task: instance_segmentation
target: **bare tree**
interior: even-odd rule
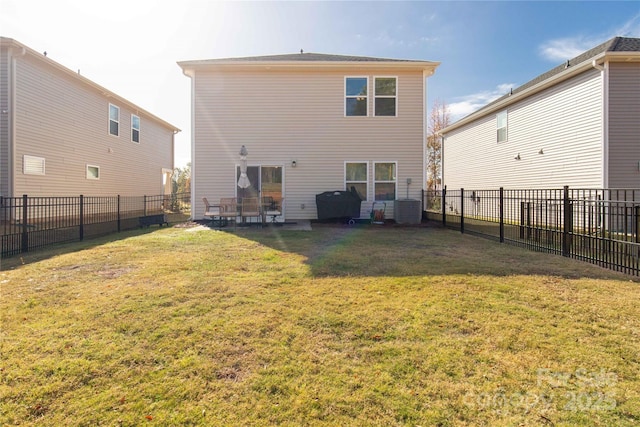
[[[427,156],[426,160],[427,166],[427,190],[437,190],[441,188],[442,180],[442,148],[440,131],[449,125],[450,117],[448,107],[444,101],[437,99],[434,102],[430,112],[427,133]]]
[[[188,162],[184,168],[177,167],[174,169],[173,180],[173,193],[179,194],[180,193],[190,193],[191,175],[191,162]]]

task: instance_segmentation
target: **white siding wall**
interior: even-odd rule
[[[8,196],[9,192],[9,186],[8,182],[9,178],[8,167],[9,165],[8,161],[9,133],[10,108],[9,103],[9,80],[10,76],[9,69],[9,57],[7,49],[3,47],[0,50],[0,196]]]
[[[16,151],[14,155],[15,184],[14,195],[43,195],[128,195],[163,194],[162,168],[173,169],[173,131],[168,129],[96,90],[30,56],[18,57],[16,81]],[[46,176],[23,174],[23,158],[24,154],[46,158]],[[120,137],[109,136],[109,102],[120,107]],[[140,144],[131,141],[131,113],[141,116]],[[86,180],[86,164],[100,166],[100,180]]]
[[[287,219],[316,219],[315,195],[324,191],[344,189],[344,161],[369,161],[369,202],[362,202],[362,215],[368,215],[373,199],[373,161],[398,161],[398,184],[397,197],[406,198],[406,178],[412,178],[409,197],[420,199],[423,174],[423,77],[421,71],[407,72],[385,69],[376,70],[355,68],[351,71],[299,71],[275,70],[216,72],[198,71],[195,76],[193,181],[195,190],[194,217],[201,218],[204,209],[200,200],[205,195],[211,203],[221,197],[236,197],[235,168],[239,161],[239,152],[242,145],[248,147],[248,165],[284,165],[285,214]],[[369,101],[370,117],[344,117],[344,76],[369,76],[369,94],[373,93],[373,76],[398,76],[398,117],[373,117],[373,97]],[[387,217],[393,217],[393,203],[387,203]],[[292,160],[296,160],[298,167],[291,167]]]
[[[640,63],[610,63],[609,88],[609,185],[612,188],[640,188]]]
[[[599,70],[590,70],[508,107],[508,142],[496,143],[496,114],[491,114],[445,135],[443,176],[445,185],[450,189],[515,188],[557,188],[566,185],[586,188],[601,187],[603,182],[602,113],[601,79]],[[522,160],[514,160],[519,153]],[[541,148],[545,154],[538,154]]]

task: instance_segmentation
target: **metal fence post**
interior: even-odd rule
[[[79,240],[82,241],[84,237],[84,196],[80,194],[79,199],[79,217],[80,215],[79,222]]]
[[[443,227],[446,227],[446,185],[442,190],[441,211],[442,209],[442,221]]]
[[[147,217],[147,197],[145,194],[143,197],[143,205],[144,203],[143,210],[143,216]]]
[[[28,229],[27,225],[28,217],[28,195],[24,194],[22,204],[22,233],[21,250],[23,253],[28,251]]]
[[[499,239],[500,243],[504,243],[504,191],[503,187],[500,187],[499,192]]]
[[[464,188],[461,188],[460,197],[461,214],[460,221],[460,229],[461,233],[464,233]]]
[[[564,185],[563,198],[563,221],[562,244],[562,255],[568,258],[571,254],[571,237],[570,233],[572,233],[572,204],[569,198],[569,187]]]
[[[117,195],[117,231],[120,232],[121,230],[121,220],[120,201],[120,195]]]

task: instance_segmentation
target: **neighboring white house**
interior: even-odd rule
[[[47,57],[10,38],[0,37],[0,196],[15,197],[25,194],[30,196],[111,195],[151,195],[168,194],[171,190],[170,178],[173,170],[174,135],[179,129],[110,91]]]
[[[367,215],[375,201],[387,203],[387,217],[393,217],[393,200],[407,198],[420,199],[425,176],[425,144],[426,80],[438,66],[438,62],[302,53],[297,54],[178,62],[183,71],[192,81],[192,182],[193,218],[201,218],[204,211],[201,199],[204,195],[212,204],[223,197],[241,197],[249,192],[284,200],[284,217],[294,219],[316,219],[315,195],[327,191],[356,188],[364,200],[361,206],[362,215]],[[237,186],[240,162],[239,152],[243,144],[248,151],[248,176],[252,186],[246,191]]]
[[[640,188],[640,39],[615,37],[536,78],[443,130],[443,182],[449,189],[532,188],[558,188],[566,185],[581,188]]]

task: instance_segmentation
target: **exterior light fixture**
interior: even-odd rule
[[[517,156],[514,157],[515,160],[521,160],[520,152],[519,154],[518,152]]]
[[[291,163],[291,167],[295,168],[297,165],[297,161],[295,160],[294,159]]]
[[[545,153],[544,152],[542,148],[541,148],[538,153],[539,154],[541,155]]]

